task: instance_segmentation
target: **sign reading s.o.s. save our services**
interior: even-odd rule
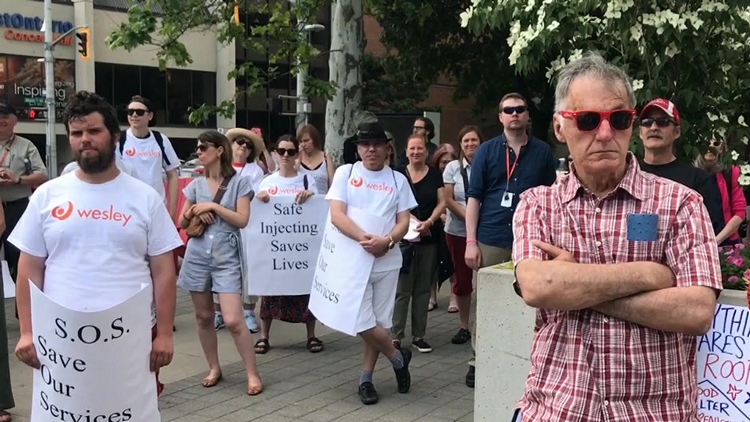
[[[699,420],[707,422],[741,422],[750,421],[750,313],[747,308],[718,303],[711,330],[698,338],[698,406]]]

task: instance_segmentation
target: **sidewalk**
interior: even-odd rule
[[[414,358],[411,363],[412,387],[409,394],[397,394],[394,374],[387,359],[380,357],[374,378],[381,402],[371,406],[363,406],[356,395],[361,362],[362,347],[359,339],[346,336],[319,326],[318,335],[325,344],[325,351],[311,355],[305,348],[305,326],[274,321],[271,333],[271,349],[267,355],[258,355],[259,370],[264,381],[265,391],[257,397],[246,396],[246,378],[230,335],[223,329],[219,334],[219,346],[225,379],[214,388],[203,388],[200,384],[207,368],[195,332],[191,301],[184,292],[179,292],[175,339],[176,354],[172,364],[163,371],[162,381],[168,384],[160,402],[163,421],[198,422],[218,421],[237,422],[259,420],[266,422],[309,421],[363,422],[378,421],[394,422],[409,421],[473,421],[473,390],[463,385],[471,350],[468,344],[459,346],[449,343],[458,328],[458,315],[445,312],[449,301],[446,296],[440,298],[440,308],[430,313],[427,341],[435,348],[431,354],[421,354],[414,349]],[[28,422],[31,392],[31,371],[11,357],[11,371],[17,407],[13,411],[15,422]],[[6,305],[11,352],[18,338],[18,326],[13,314],[13,305],[11,300]],[[448,292],[447,286],[442,289],[445,296]]]

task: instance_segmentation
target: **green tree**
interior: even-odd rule
[[[530,112],[533,123],[531,132],[540,139],[547,139],[548,129],[552,118],[553,92],[544,75],[544,70],[519,75],[506,60],[511,51],[507,41],[510,29],[500,27],[486,28],[480,33],[471,31],[461,25],[459,14],[472,5],[473,0],[367,0],[370,13],[375,16],[383,28],[382,42],[389,48],[398,51],[399,60],[406,60],[402,66],[413,67],[410,73],[418,74],[427,81],[434,84],[442,75],[456,84],[455,100],[470,98],[475,102],[474,113],[480,116],[489,109],[496,110],[500,99],[504,94],[514,91],[519,92],[530,100]]]
[[[408,112],[416,110],[419,104],[428,98],[428,92],[431,82],[419,73],[415,64],[408,61],[408,56],[387,55],[379,56],[365,54],[362,61],[362,108],[376,113],[381,112]]]
[[[506,61],[520,77],[529,77],[544,72],[551,85],[557,71],[564,65],[590,50],[597,50],[609,60],[625,69],[632,78],[638,102],[641,106],[654,97],[670,98],[676,103],[683,117],[682,154],[691,158],[704,151],[711,136],[716,136],[734,143],[734,148],[744,148],[750,134],[743,115],[750,105],[749,52],[750,14],[747,1],[684,0],[679,2],[628,0],[593,1],[551,0],[510,0],[499,2],[492,0],[473,0],[461,15],[461,25],[478,36],[487,32],[510,30],[504,44],[511,46]]]
[[[244,26],[235,22],[236,2],[229,0],[147,0],[130,6],[127,21],[123,23],[105,40],[112,49],[123,48],[129,51],[144,45],[155,47],[160,70],[164,70],[169,66],[184,66],[192,62],[192,57],[181,39],[187,32],[216,32],[218,40],[225,44],[236,43],[242,47],[269,57],[269,67],[260,68],[250,61],[237,64],[236,68],[227,75],[228,79],[244,78],[247,82],[246,90],[238,90],[234,98],[227,99],[215,106],[203,105],[190,111],[190,122],[195,123],[205,121],[212,113],[231,118],[235,114],[235,99],[266,88],[266,82],[281,76],[278,64],[291,63],[291,73],[296,74],[302,66],[308,66],[310,60],[322,53],[307,42],[307,34],[300,29],[300,23],[315,23],[318,10],[331,4],[329,0],[296,0],[291,8],[283,1],[270,3],[254,1],[241,2],[240,13],[248,12],[253,16],[268,16],[267,23],[254,22],[248,32]],[[304,92],[309,96],[331,99],[336,89],[335,84],[308,76]],[[299,58],[300,64],[294,64],[293,58]]]

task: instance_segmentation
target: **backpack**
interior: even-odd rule
[[[162,157],[167,166],[171,165],[170,161],[166,154],[163,137],[161,133],[157,131],[150,131],[152,132],[159,147],[161,151]],[[121,158],[124,150],[125,141],[127,140],[127,130],[120,133],[119,152]]]

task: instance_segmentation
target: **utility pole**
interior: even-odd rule
[[[43,22],[44,36],[45,94],[47,112],[46,131],[46,153],[48,174],[48,178],[51,179],[57,176],[57,148],[55,128],[56,120],[55,87],[54,74],[54,49],[57,44],[71,34],[80,29],[87,28],[85,25],[74,27],[54,40],[53,27],[52,0],[44,0],[44,24]],[[87,43],[91,42],[87,35]]]

